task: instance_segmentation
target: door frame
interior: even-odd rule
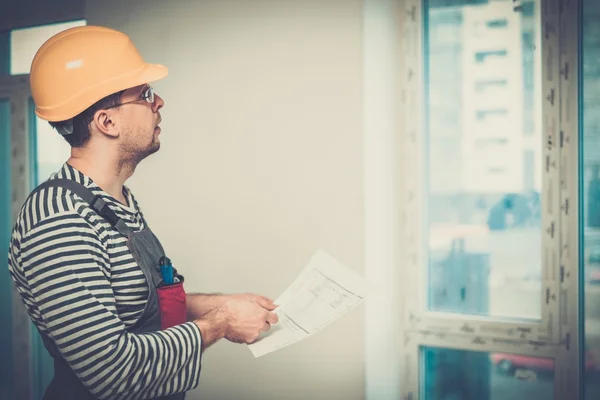
[[[26,198],[37,183],[37,176],[36,120],[33,108],[29,79],[29,75],[14,75],[10,76],[0,76],[0,98],[10,99],[10,173],[11,177],[10,212],[12,226]],[[21,298],[15,286],[10,282],[12,288],[9,307],[12,315],[12,376],[8,375],[6,380],[12,393],[13,398],[26,399],[41,399],[47,383],[53,372],[51,363],[37,331],[25,309]]]

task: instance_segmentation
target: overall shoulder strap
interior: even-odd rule
[[[90,189],[75,181],[68,179],[49,179],[41,184],[33,190],[30,196],[41,190],[51,187],[60,187],[71,191],[88,203],[97,213],[105,219],[118,231],[124,236],[129,237],[132,230],[126,224],[126,223],[117,216],[100,196],[94,194]]]

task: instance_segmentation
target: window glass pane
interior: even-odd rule
[[[542,146],[540,107],[541,89],[538,80],[540,74],[538,25],[539,11],[533,0],[523,0],[520,10],[515,11],[512,2],[431,1],[427,11],[426,68],[426,185],[428,240],[428,310],[536,320],[541,316],[541,279],[542,263],[540,198],[541,188]]]
[[[51,167],[55,172],[66,160],[69,153],[68,144],[59,136],[57,132],[52,132],[49,123],[38,118],[35,114],[35,104],[31,97],[28,104],[30,147],[31,153],[35,155],[30,165],[32,189],[48,177]],[[54,374],[53,359],[45,348],[38,329],[31,322],[31,351],[30,355],[32,362],[32,388],[35,398],[42,398]],[[38,148],[38,141],[42,146]],[[63,144],[57,141],[62,140]]]
[[[552,399],[554,390],[554,359],[502,353],[494,353],[436,348],[423,348],[421,353],[424,373],[422,383],[422,399],[427,400],[507,400]]]
[[[595,0],[584,0],[582,4],[583,10],[583,21],[580,38],[583,49],[582,55],[583,83],[582,87],[583,115],[582,127],[583,131],[583,142],[581,147],[583,159],[582,181],[583,189],[583,218],[584,236],[581,241],[583,247],[584,277],[585,315],[584,327],[585,331],[585,362],[586,376],[584,389],[586,399],[591,400],[600,398],[600,382],[596,360],[600,355],[600,26],[597,21],[600,16],[600,3]]]
[[[35,153],[37,157],[35,162],[37,169],[35,174],[37,179],[36,185],[48,179],[50,175],[58,171],[70,156],[70,146],[58,132],[46,121],[35,116],[35,127],[34,138],[36,145]]]
[[[32,60],[40,46],[48,39],[59,32],[72,27],[86,25],[86,20],[74,21],[20,29],[11,30],[11,45],[10,43],[11,53],[10,57],[11,63],[11,75],[24,74],[29,74]]]

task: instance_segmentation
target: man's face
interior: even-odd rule
[[[121,133],[120,148],[122,159],[137,162],[154,153],[160,148],[160,143],[159,139],[160,129],[158,125],[161,121],[160,110],[164,105],[163,99],[154,93],[154,102],[151,103],[147,100],[143,99],[144,94],[148,94],[148,85],[142,85],[126,90],[121,96],[120,103],[127,103],[119,107],[120,116],[119,120]]]

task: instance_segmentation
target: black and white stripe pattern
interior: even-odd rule
[[[89,205],[74,194],[61,188],[47,188],[32,196],[24,205],[13,229],[9,254],[9,270],[28,312],[36,326],[53,340],[61,354],[87,388],[99,399],[116,398],[151,398],[188,390],[198,386],[201,360],[201,336],[197,326],[190,322],[163,331],[143,334],[131,334],[125,329],[135,323],[143,311],[148,289],[144,275],[127,248],[126,239],[93,211]],[[61,170],[51,178],[67,178],[82,183],[104,199],[112,210],[135,231],[142,229],[146,223],[132,194],[126,189],[129,206],[122,205],[101,189],[87,177],[66,163]]]

